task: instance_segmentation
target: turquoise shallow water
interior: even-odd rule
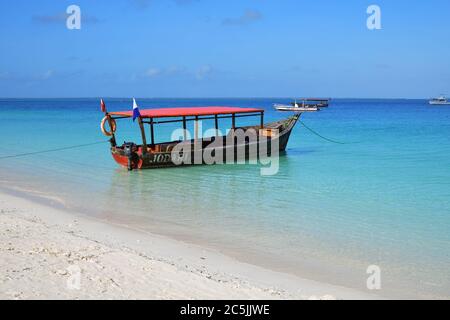
[[[52,195],[62,199],[69,208],[102,218],[208,245],[244,260],[315,279],[366,290],[366,268],[372,264],[380,265],[382,273],[382,290],[376,293],[389,296],[450,298],[450,123],[450,107],[429,107],[425,100],[342,100],[336,99],[329,108],[317,113],[303,114],[304,123],[326,137],[349,143],[336,144],[323,140],[298,124],[292,133],[286,154],[280,158],[280,170],[275,176],[261,176],[258,165],[224,165],[128,172],[119,168],[111,158],[107,144],[46,154],[0,160],[0,180],[3,188],[18,187],[24,190],[37,190],[44,195]],[[98,99],[53,99],[49,100],[0,100],[0,134],[2,145],[0,156],[105,140],[98,127],[101,117]],[[207,105],[225,105],[266,108],[266,122],[285,116],[272,110],[271,103],[290,101],[283,99],[137,99],[142,108],[151,107]],[[130,119],[119,122],[118,141],[129,140],[140,141],[137,126]],[[109,110],[129,109],[131,102],[127,99],[105,99]],[[174,127],[169,124],[158,129],[160,139],[166,140]],[[250,119],[239,119],[238,125],[249,123]],[[205,122],[204,129],[213,124]]]

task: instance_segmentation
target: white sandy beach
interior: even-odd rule
[[[304,279],[240,262],[215,251],[161,236],[142,232],[100,221],[81,215],[77,215],[9,194],[0,193],[0,299],[7,299],[369,299],[378,297],[366,293]]]

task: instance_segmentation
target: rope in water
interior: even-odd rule
[[[104,141],[99,141],[91,143],[83,144],[68,146],[52,149],[43,150],[31,152],[16,154],[12,155],[0,156],[0,160],[4,159],[21,157],[34,155],[54,152],[67,150],[85,147],[105,143],[110,141],[108,140],[102,140]],[[344,142],[338,141],[325,137],[309,127],[302,121],[299,119],[298,121],[308,130],[319,137],[327,141],[338,144],[349,144],[348,142]]]
[[[308,130],[319,137],[329,142],[337,144],[347,144],[358,143],[356,142],[343,142],[334,140],[323,136],[309,127],[302,121],[299,119],[298,121]]]
[[[12,155],[0,156],[0,160],[4,159],[20,157],[33,155],[47,153],[60,151],[79,148],[95,145],[105,143],[110,141],[108,140],[102,140],[104,141],[99,141],[91,143],[83,144],[68,146],[52,149],[43,150],[31,152],[16,154]]]

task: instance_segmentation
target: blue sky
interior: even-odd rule
[[[450,4],[449,0],[419,1],[370,1],[233,0],[224,1],[206,0],[70,0],[11,1],[0,0],[0,97],[283,97],[306,96],[355,97],[389,97],[422,98],[450,92],[450,26],[448,19]],[[82,15],[81,30],[66,29],[65,10],[71,3],[80,6]],[[367,7],[372,4],[380,5],[382,15],[382,30],[371,30],[366,27]]]

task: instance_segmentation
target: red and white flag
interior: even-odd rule
[[[101,111],[105,113],[106,113],[106,106],[103,99],[101,99],[100,103],[101,107]]]

